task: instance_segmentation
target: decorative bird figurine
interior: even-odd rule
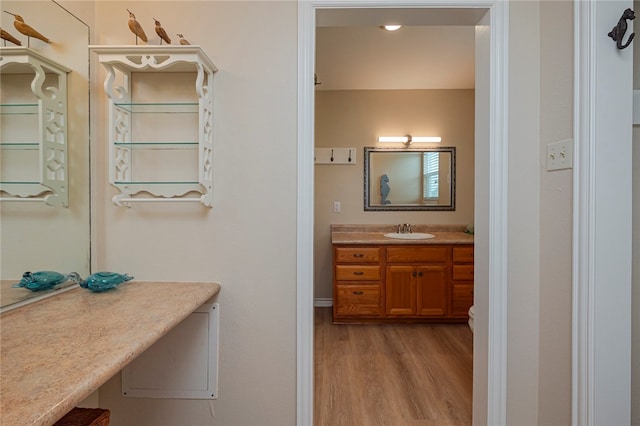
[[[126,9],[129,14],[129,19],[128,24],[129,28],[136,36],[136,46],[138,43],[138,38],[145,42],[148,40],[146,35],[140,24],[136,19],[135,15],[128,9]]]
[[[154,18],[153,18],[155,22],[155,31],[160,38],[160,44],[162,44],[163,39],[167,44],[171,44],[171,40],[164,29],[162,27],[160,22]]]
[[[190,45],[190,42],[183,37],[183,34],[178,33],[177,35],[179,38],[179,44],[182,45]]]
[[[6,46],[6,41],[8,41],[18,46],[21,46],[21,42],[6,31],[0,28],[0,36],[4,41],[4,46]]]
[[[37,31],[32,27],[25,23],[23,18],[20,15],[14,14],[5,10],[4,12],[14,16],[14,27],[21,33],[28,37],[28,46],[30,46],[30,38],[33,37],[38,39],[46,43],[50,43],[50,40]]]

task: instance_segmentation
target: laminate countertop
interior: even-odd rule
[[[331,243],[347,245],[366,244],[405,245],[462,244],[474,244],[474,235],[464,232],[465,226],[445,225],[412,225],[413,232],[429,233],[434,235],[434,238],[424,239],[400,239],[385,237],[384,233],[393,233],[397,229],[395,225],[331,225]]]
[[[130,281],[113,290],[102,293],[94,293],[79,287],[4,313],[0,317],[0,417],[2,425],[49,425],[53,424],[204,303],[220,292],[220,284],[207,282],[152,282]]]

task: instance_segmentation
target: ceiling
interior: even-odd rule
[[[483,9],[361,9],[331,9],[319,10],[317,14],[316,49],[316,72],[318,81],[317,90],[464,89],[474,88],[475,58],[475,25],[487,11]],[[403,28],[393,33],[379,27],[389,23],[402,24]]]

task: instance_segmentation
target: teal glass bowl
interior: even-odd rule
[[[12,286],[15,288],[25,288],[32,291],[42,291],[51,289],[58,285],[67,281],[71,276],[53,271],[39,271],[37,272],[25,272],[21,280]]]
[[[115,288],[125,282],[132,280],[134,277],[127,274],[123,274],[112,272],[98,272],[91,275],[85,280],[80,281],[79,284],[81,287],[86,288],[93,292],[104,292]]]

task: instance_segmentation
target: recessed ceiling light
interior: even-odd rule
[[[395,31],[401,28],[401,25],[384,25],[384,26],[380,28],[383,28],[388,31]]]

